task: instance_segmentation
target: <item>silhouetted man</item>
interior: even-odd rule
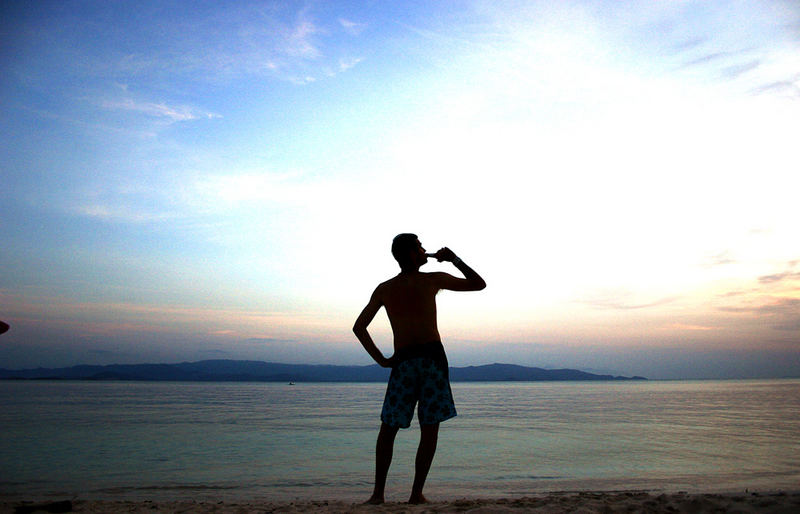
[[[415,463],[415,477],[408,503],[424,503],[423,487],[435,453],[438,437],[439,423],[457,415],[450,388],[447,360],[438,330],[435,297],[439,290],[470,291],[485,289],[485,281],[450,250],[444,247],[431,256],[440,261],[450,261],[465,277],[458,278],[444,272],[420,273],[419,268],[427,262],[428,255],[415,234],[400,234],[393,239],[392,252],[402,271],[393,278],[379,285],[354,324],[353,331],[366,350],[379,365],[392,368],[381,415],[382,422],[376,445],[376,466],[374,491],[367,503],[379,504],[384,502],[385,483],[392,456],[394,440],[399,428],[409,428],[415,405],[419,402],[418,413],[421,435]],[[394,355],[386,359],[373,341],[367,329],[380,307],[385,307],[393,331]]]

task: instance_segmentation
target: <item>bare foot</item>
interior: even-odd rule
[[[379,496],[373,495],[368,500],[363,503],[365,504],[376,505],[383,504],[384,500],[383,496]]]
[[[418,496],[413,495],[409,498],[408,503],[411,504],[421,504],[428,503],[428,500],[424,497],[425,496],[421,494]]]

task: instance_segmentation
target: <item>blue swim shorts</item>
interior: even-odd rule
[[[413,417],[414,407],[418,402],[418,419],[421,425],[435,424],[457,416],[450,385],[447,361],[440,341],[416,346],[410,351],[396,351],[399,363],[393,367],[388,383],[381,416],[382,422],[393,427],[408,428]]]

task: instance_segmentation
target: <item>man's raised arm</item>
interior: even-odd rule
[[[440,261],[450,261],[463,274],[465,278],[461,279],[445,273],[440,274],[440,288],[458,291],[477,291],[486,288],[486,283],[480,275],[467,265],[450,250],[449,248],[445,247],[436,252],[433,256]]]

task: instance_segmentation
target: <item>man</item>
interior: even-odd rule
[[[439,290],[468,291],[483,290],[486,284],[482,278],[446,247],[431,255],[439,261],[450,261],[465,277],[458,278],[444,272],[428,273],[419,272],[419,268],[427,262],[428,255],[415,234],[400,234],[393,239],[392,253],[402,269],[397,276],[379,285],[354,324],[353,331],[366,350],[379,365],[392,368],[381,415],[382,422],[376,445],[376,466],[374,491],[367,503],[383,504],[385,483],[392,456],[394,440],[399,428],[409,428],[417,401],[421,435],[415,463],[415,476],[409,503],[426,503],[422,490],[435,453],[438,437],[439,423],[456,415],[449,382],[447,361],[438,331],[435,297]],[[385,308],[393,332],[394,355],[387,359],[373,342],[367,328],[381,307]]]

